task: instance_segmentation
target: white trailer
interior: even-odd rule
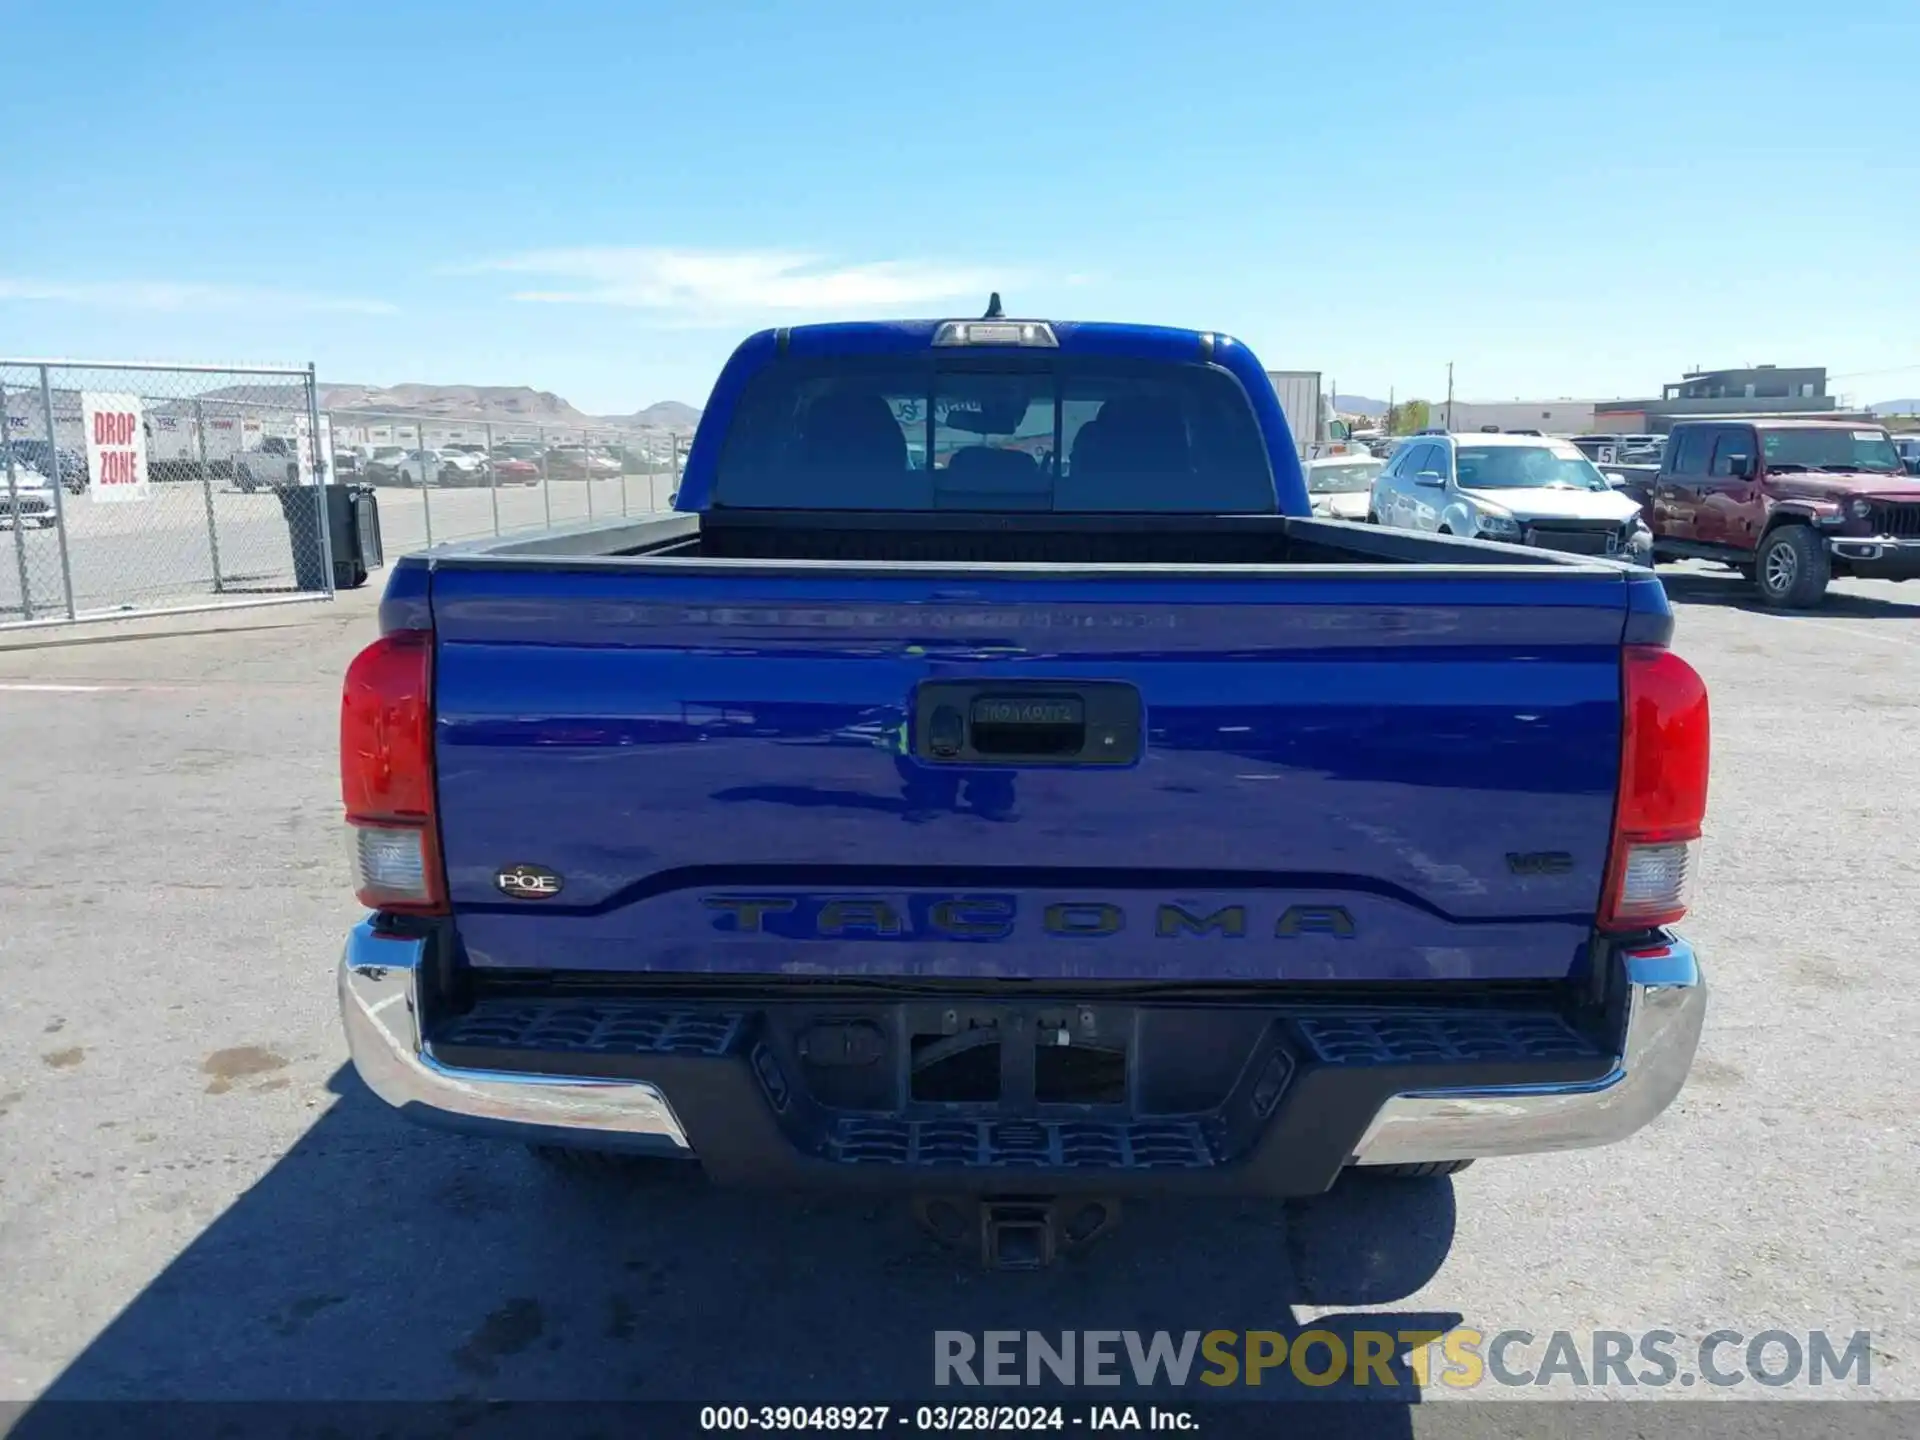
[[[1321,371],[1268,371],[1299,454],[1302,460],[1343,453],[1351,448],[1346,424],[1335,418],[1330,397],[1323,392]]]

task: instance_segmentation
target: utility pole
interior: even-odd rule
[[[1449,432],[1454,429],[1453,404],[1453,362],[1448,362],[1447,371],[1446,427]]]
[[[1389,435],[1397,433],[1398,420],[1395,401],[1396,391],[1394,387],[1390,385],[1390,395],[1387,415],[1386,430]]]

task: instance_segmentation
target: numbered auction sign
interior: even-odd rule
[[[131,394],[85,391],[81,392],[86,455],[92,498],[96,504],[148,500],[151,493],[141,398]]]

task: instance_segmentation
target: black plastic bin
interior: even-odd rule
[[[371,485],[337,483],[324,486],[335,590],[358,588],[366,583],[370,571],[382,567],[384,562],[376,495]],[[326,591],[323,552],[315,521],[316,504],[313,487],[280,487],[277,492],[288,526],[297,590]]]

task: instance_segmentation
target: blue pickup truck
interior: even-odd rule
[[[603,1155],[698,1162],[718,1184],[891,1190],[996,1265],[1033,1265],[1104,1230],[1129,1194],[1317,1194],[1352,1167],[1431,1176],[1482,1158],[1608,1143],[1645,1126],[1683,1086],[1702,1024],[1706,988],[1679,921],[1707,797],[1709,706],[1698,674],[1669,649],[1673,619],[1658,579],[1620,562],[1312,518],[1294,444],[1260,361],[1231,337],[1178,329],[997,319],[801,326],[753,335],[730,358],[699,426],[673,514],[411,555],[390,574],[377,639],[351,663],[342,704],[342,785],[365,919],[348,939],[338,981],[350,1052],[370,1091],[419,1121],[519,1138],[568,1164]]]

